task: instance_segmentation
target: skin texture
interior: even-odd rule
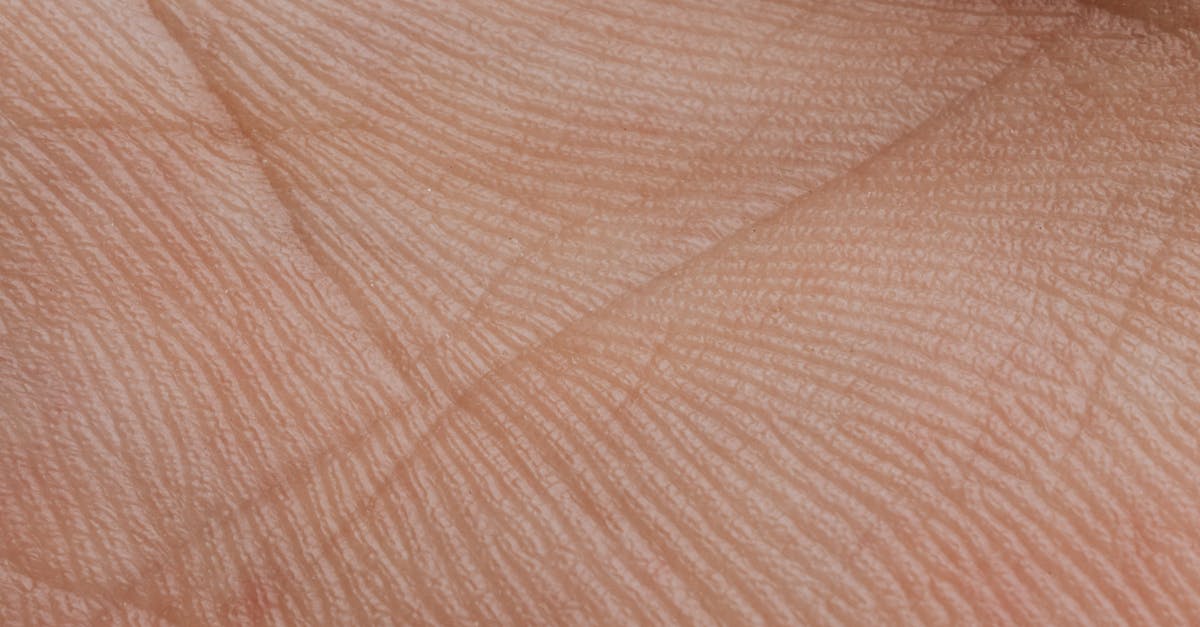
[[[0,624],[1194,624],[1200,621],[1200,59],[1200,5],[1186,2],[863,2],[632,0],[626,2],[357,0],[6,0],[0,8]]]

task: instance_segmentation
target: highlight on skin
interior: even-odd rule
[[[836,2],[811,0],[7,0],[0,9],[0,625],[751,624],[1197,624],[1200,616],[1200,4],[1191,1],[943,0]]]

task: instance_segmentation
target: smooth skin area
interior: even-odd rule
[[[0,0],[0,625],[753,624],[1200,624],[1200,5],[1194,2],[677,0]]]

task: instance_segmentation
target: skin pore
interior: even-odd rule
[[[1194,2],[678,0],[183,0],[17,0],[0,4],[0,624],[1195,624],[1200,618],[1200,4]]]

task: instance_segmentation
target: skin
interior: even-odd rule
[[[1200,620],[1200,43],[1198,2],[857,2],[657,0],[618,2],[318,0],[13,0],[0,5],[0,624],[1194,624]]]

